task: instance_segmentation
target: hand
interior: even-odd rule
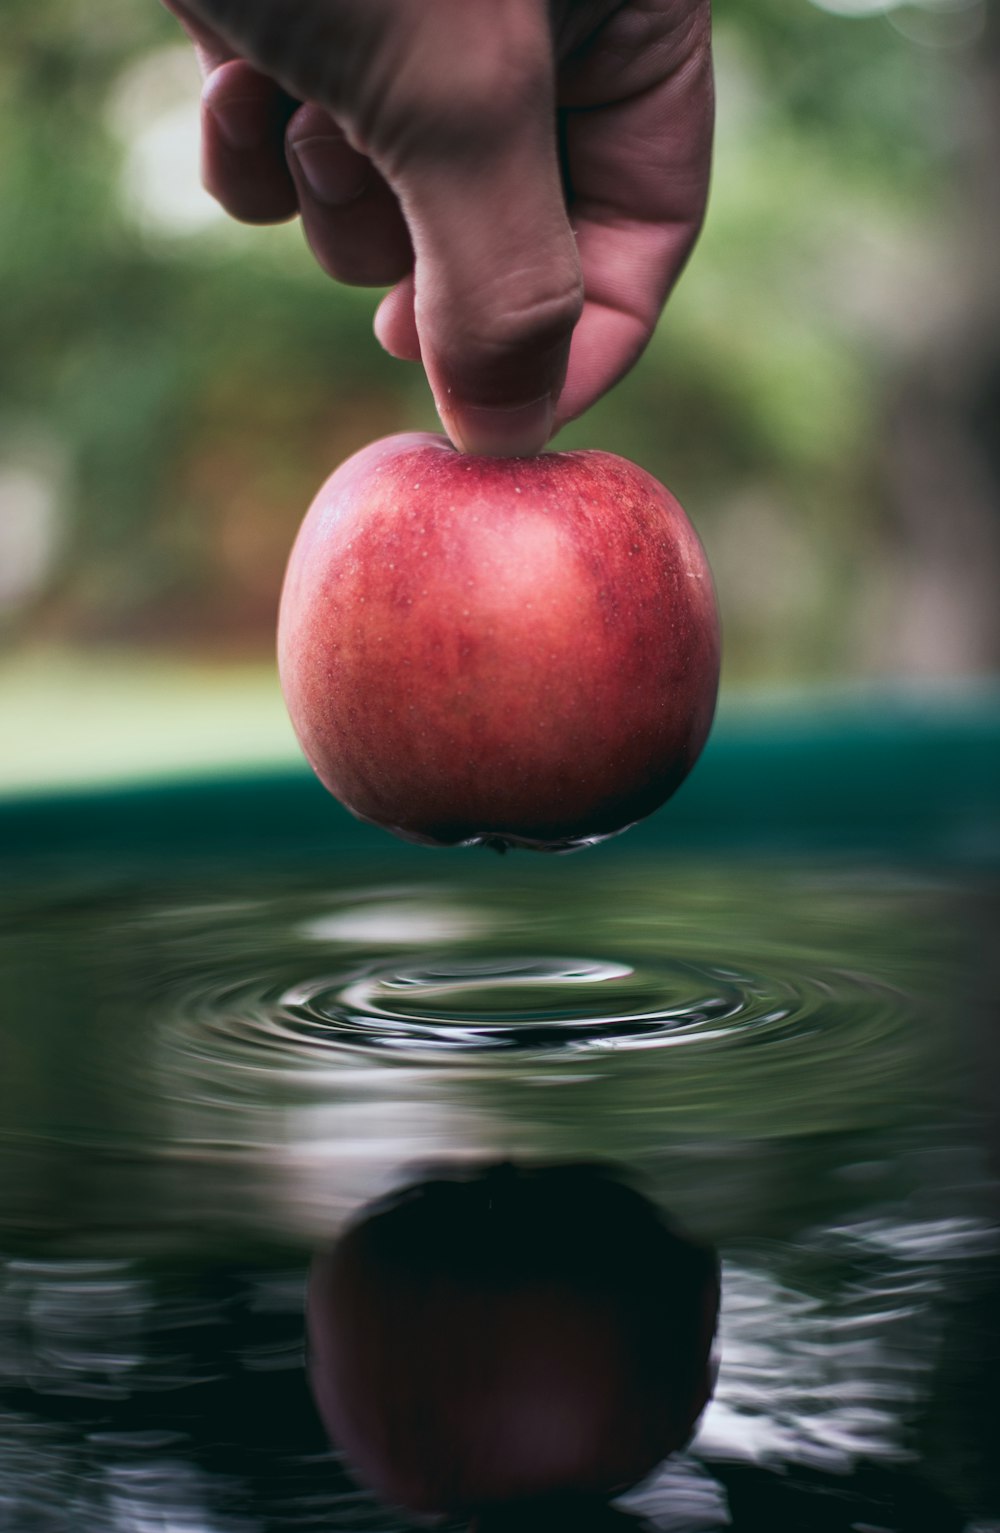
[[[456,444],[470,451],[510,454],[539,451],[556,427],[582,413],[636,363],[700,229],[707,194],[713,113],[708,0],[166,0],[198,47],[203,71],[203,172],[206,186],[235,218],[269,223],[300,214],[311,249],[325,270],[342,282],[394,286],[377,311],[376,334],[393,356],[423,361],[443,423]]]

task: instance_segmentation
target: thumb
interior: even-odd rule
[[[556,404],[566,371],[571,334],[582,309],[583,288],[575,241],[568,221],[559,168],[550,56],[536,69],[520,66],[455,100],[453,76],[449,110],[428,113],[428,131],[409,132],[407,151],[390,174],[409,226],[414,250],[414,307],[420,352],[443,424],[457,446],[471,452],[508,456],[539,452],[552,433]]]

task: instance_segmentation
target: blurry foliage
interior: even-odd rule
[[[371,337],[372,295],[335,287],[315,269],[297,230],[242,230],[214,220],[172,231],[150,225],[125,195],[129,141],[113,108],[131,74],[158,49],[176,62],[177,29],[152,1],[5,0],[5,49],[0,61],[0,456],[15,454],[22,436],[45,432],[66,462],[63,529],[47,576],[7,620],[11,637],[122,640],[267,653],[285,554],[312,492],[336,463],[375,435],[435,421],[419,370],[386,359]],[[692,510],[717,569],[735,678],[839,672],[857,661],[843,597],[880,535],[870,465],[878,388],[906,323],[907,264],[948,162],[946,77],[935,57],[906,40],[881,16],[854,20],[825,13],[804,0],[731,0],[718,13],[720,128],[712,211],[693,263],[643,363],[611,396],[565,433],[560,445],[606,446],[636,459],[668,482]],[[190,121],[198,92],[191,63]]]

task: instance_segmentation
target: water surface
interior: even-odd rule
[[[402,1528],[354,1486],[315,1421],[302,1370],[302,1287],[309,1256],[366,1202],[421,1165],[512,1157],[614,1159],[723,1258],[723,1308],[719,1386],[692,1448],[629,1503],[659,1530],[782,1527],[985,1528],[1000,1512],[992,1448],[1000,1436],[991,1380],[1000,1361],[997,1156],[992,1097],[998,1051],[982,954],[991,894],[982,877],[881,863],[581,857],[563,860],[434,857],[380,877],[368,862],[298,873],[267,866],[110,875],[93,869],[20,881],[3,896],[0,1188],[0,1528],[10,1533]]]

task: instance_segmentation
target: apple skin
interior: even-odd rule
[[[720,1300],[718,1257],[678,1228],[609,1166],[584,1164],[521,1166],[500,1163],[464,1176],[454,1169],[411,1186],[363,1211],[334,1246],[313,1259],[306,1296],[310,1386],[327,1433],[358,1475],[384,1499],[422,1515],[467,1516],[490,1508],[608,1498],[629,1489],[688,1441],[714,1385],[713,1343]]]
[[[443,436],[406,434],[377,441],[345,462],[322,487],[301,526],[286,573],[278,626],[279,669],[287,707],[304,752],[321,780],[355,815],[412,840],[433,844],[486,843],[562,850],[616,833],[659,807],[688,775],[708,736],[716,702],[720,645],[716,599],[705,552],[682,509],[662,485],[637,466],[604,451],[548,453],[524,460],[459,454]]]

